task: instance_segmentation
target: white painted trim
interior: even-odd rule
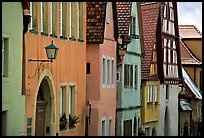
[[[102,117],[101,120],[101,124],[100,122],[101,126],[100,124],[101,132],[101,133],[100,133],[102,137],[102,120],[103,121],[105,121],[105,137],[106,135],[106,117]]]
[[[107,70],[107,65],[106,65],[106,62],[107,62],[106,56],[105,55],[102,55],[102,88],[106,88],[106,85],[107,85],[107,71],[106,71]],[[105,67],[103,66],[103,59],[105,59],[105,63],[104,63]],[[103,69],[105,69],[105,71]],[[104,78],[104,76],[106,77]],[[105,73],[105,74],[104,74]],[[104,79],[103,79],[104,78]],[[105,79],[105,80],[104,79]],[[105,82],[104,82],[105,81]],[[104,84],[105,83],[105,84]]]

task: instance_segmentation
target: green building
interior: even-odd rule
[[[22,56],[23,34],[23,10],[21,2],[2,2],[2,135],[11,136],[11,135],[16,136],[24,135],[25,110],[25,97],[22,93]]]
[[[144,52],[143,45],[143,40],[141,16],[141,6],[139,2],[117,2],[118,30],[120,36],[123,40],[121,41],[126,45],[119,46],[119,56],[117,68],[117,96],[116,101],[117,99],[116,110],[116,136],[138,136],[138,128],[141,127],[141,114],[140,110],[141,106],[141,100],[140,95],[141,91],[140,86],[141,88],[141,57]],[[122,51],[125,51],[125,54],[122,54]]]

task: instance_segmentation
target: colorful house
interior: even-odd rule
[[[185,74],[187,83],[184,83],[183,91],[179,94],[179,98],[182,100],[183,99],[190,104],[191,108],[191,115],[190,115],[188,120],[182,120],[182,112],[184,112],[183,108],[181,108],[180,112],[180,122],[179,127],[180,135],[183,135],[184,122],[188,122],[188,129],[189,127],[188,135],[194,136],[198,136],[201,135],[202,131],[201,127],[202,117],[202,96],[198,96],[202,94],[202,63],[193,52],[188,46],[188,45],[190,41],[192,46],[193,45],[198,47],[202,47],[201,45],[197,45],[202,41],[202,35],[198,29],[194,26],[190,25],[181,25],[183,26],[179,26],[180,36],[184,37],[184,41],[183,42],[183,38],[181,38],[180,43],[181,58],[181,62],[183,67],[183,71],[186,75]],[[188,43],[183,43],[187,38]],[[194,42],[196,43],[191,43]]]
[[[86,96],[87,102],[87,112],[86,135],[92,136],[95,135],[108,136],[106,135],[115,136],[115,125],[116,103],[116,46],[115,23],[114,16],[115,10],[115,2],[88,2],[87,5],[87,19],[86,17],[87,24],[86,41],[87,45],[86,50],[86,68],[87,66],[86,74],[87,98]]]
[[[23,60],[24,64],[24,70],[23,74],[25,94],[26,95],[25,126],[24,125],[26,131],[25,135],[30,136],[58,136],[85,135],[85,124],[86,102],[86,76],[85,72],[86,62],[86,36],[85,38],[86,30],[86,2],[30,2],[30,10],[25,12],[31,16],[29,30],[25,36],[24,51],[24,56]],[[51,60],[47,58],[45,47],[48,46],[59,48],[55,59]],[[79,123],[71,125],[71,117],[76,116],[80,116]],[[66,121],[63,121],[62,117],[66,117]]]
[[[157,53],[158,53],[159,44],[161,44],[161,39],[159,39],[159,31],[161,31],[159,27],[160,22],[161,24],[160,3],[154,3],[150,4],[142,4],[141,8],[142,12],[143,30],[144,38],[145,54],[142,58],[141,66],[142,86],[142,106],[141,110],[142,122],[142,129],[145,133],[146,136],[156,136],[158,131],[159,112],[160,102],[160,81],[158,77],[158,68],[157,61],[161,59],[160,58]]]
[[[160,80],[160,108],[158,128],[158,133],[156,134],[163,136],[163,135],[168,136],[178,136],[178,104],[179,106],[178,99],[178,95],[180,92],[179,84],[182,84],[182,73],[180,57],[179,36],[178,24],[177,3],[175,2],[161,2],[161,26],[159,23],[159,25],[161,29],[159,36],[163,43],[158,45],[158,49],[159,49],[157,53],[160,58],[157,62],[158,66],[158,76]]]
[[[140,2],[117,2],[116,6],[117,10],[118,26],[118,36],[119,40],[117,46],[118,55],[117,68],[117,94],[116,101],[117,99],[116,112],[116,136],[138,136],[138,129],[141,125],[141,114],[140,110],[141,106],[141,99],[140,95],[141,91],[140,86],[141,88],[141,57],[144,52],[142,27],[141,12]]]
[[[26,2],[2,2],[2,136],[24,136],[25,104],[25,96],[22,92],[22,51],[24,23],[23,9],[26,9]]]
[[[190,52],[191,59],[190,57],[190,59],[187,57],[182,57],[186,55],[181,56],[181,61],[183,66],[187,72],[188,72],[192,79],[198,87],[198,88],[202,90],[202,33],[193,25],[179,25],[179,32],[181,39],[182,42],[181,43],[185,49]]]

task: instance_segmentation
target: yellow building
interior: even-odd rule
[[[153,4],[152,6],[146,5],[142,5],[142,13],[143,27],[144,39],[145,51],[145,55],[142,59],[142,70],[141,68],[142,75],[142,90],[141,105],[142,103],[141,114],[142,118],[141,119],[142,124],[141,125],[142,130],[145,131],[145,135],[148,136],[153,136],[157,135],[159,116],[160,96],[160,82],[158,78],[157,59],[158,59],[157,52],[157,46],[161,43],[156,43],[159,39],[155,36],[159,36],[157,34],[157,22],[160,22],[159,18],[159,7],[158,9],[159,4]],[[148,12],[150,14],[145,14]],[[148,30],[152,30],[151,32]]]

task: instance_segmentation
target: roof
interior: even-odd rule
[[[106,12],[106,3],[108,2],[87,2],[87,28],[86,33],[87,43],[96,43],[100,44],[103,43],[104,35],[105,20]]]
[[[200,59],[197,59],[185,44],[185,43],[182,42],[182,40],[179,40],[180,44],[181,62],[183,64],[196,64],[198,65],[203,64],[198,60]]]
[[[185,38],[202,38],[202,33],[195,27],[197,26],[191,25],[179,25],[179,31],[180,37]]]
[[[182,66],[182,73],[184,81],[189,88],[195,96],[195,98],[202,99],[201,91],[199,89],[196,85],[192,80],[188,74]]]
[[[130,22],[131,10],[132,2],[116,2],[116,6],[118,21],[118,31],[119,35],[128,35],[129,33],[129,26]]]
[[[158,3],[153,3],[149,4],[142,4],[141,7],[142,13],[143,31],[144,40],[145,52],[145,56],[142,57],[141,67],[142,67],[141,71],[142,77],[142,79],[147,79],[149,78],[150,68],[150,63],[151,65],[153,51],[154,41],[156,37],[156,31],[158,20],[160,4]]]

